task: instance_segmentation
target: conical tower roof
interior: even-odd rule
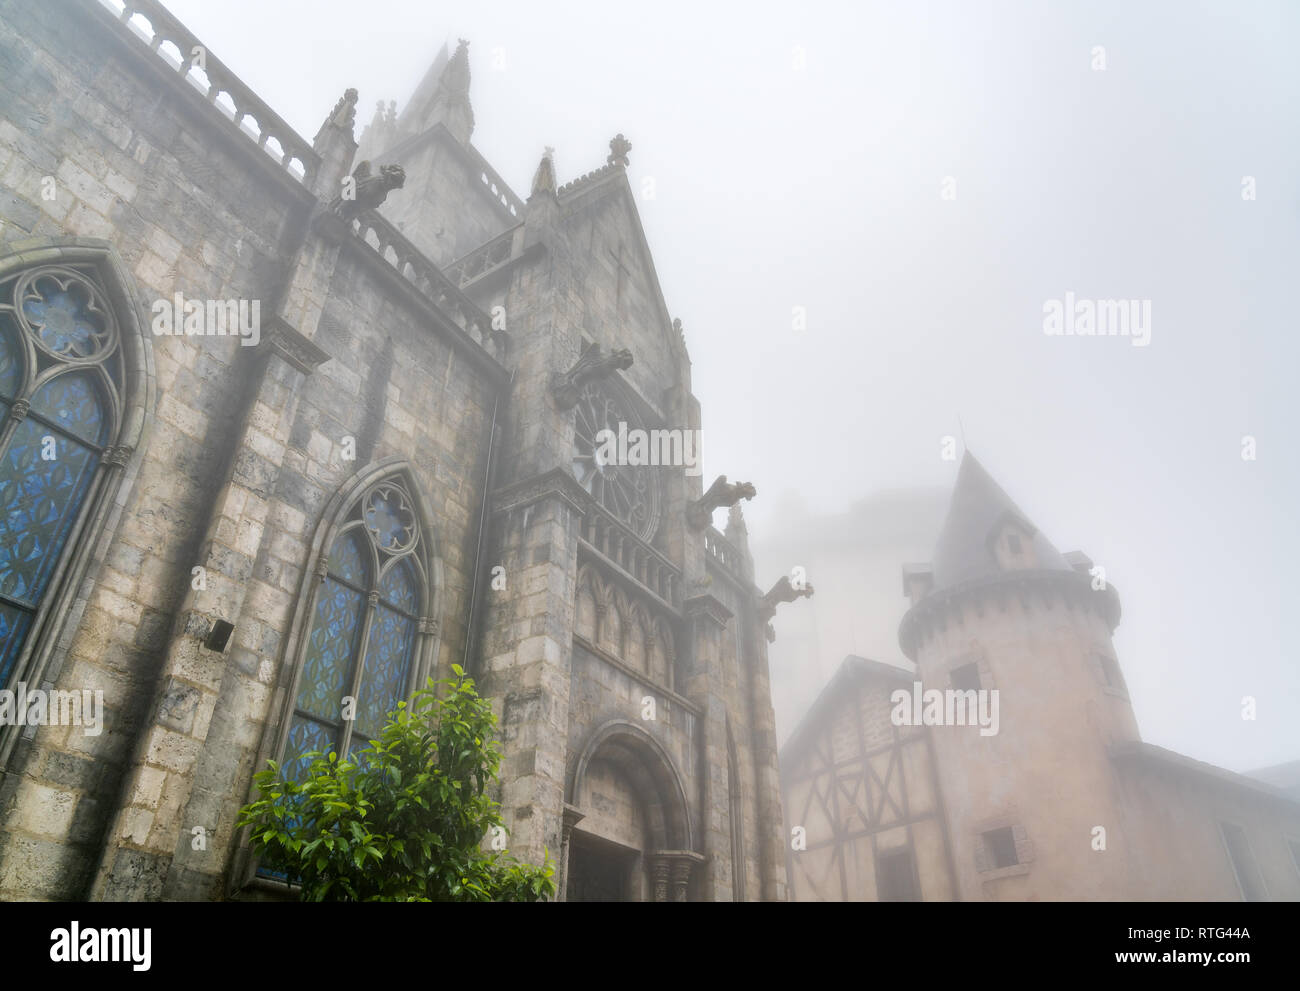
[[[977,459],[968,450],[963,456],[946,518],[933,555],[934,590],[943,589],[1005,572],[995,553],[994,540],[1009,519],[1031,535],[1034,567],[1039,570],[1073,571],[1059,550],[1032,523]]]

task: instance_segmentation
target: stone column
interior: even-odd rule
[[[753,721],[752,732],[758,818],[758,835],[761,888],[760,896],[763,901],[787,901],[787,879],[785,871],[785,838],[775,719],[771,696],[767,640],[762,634],[762,622],[755,621],[754,632],[755,656],[750,672]]]
[[[672,878],[672,901],[677,902],[688,902],[689,884],[694,866],[693,862],[682,857],[673,861],[671,866]]]
[[[562,843],[559,869],[560,877],[557,889],[557,901],[566,901],[569,867],[570,843],[574,826],[586,816],[575,807],[566,803],[564,807],[562,819]]]
[[[688,695],[702,710],[699,774],[702,788],[701,837],[695,841],[707,858],[707,869],[704,875],[702,897],[706,901],[730,900],[729,871],[723,869],[732,859],[730,831],[727,827],[729,809],[726,731],[727,707],[721,657],[722,635],[733,614],[716,598],[706,594],[687,599],[683,606],[687,621],[687,646],[691,658]]]
[[[671,871],[670,859],[666,856],[658,855],[652,859],[653,891],[653,902],[668,902]]]
[[[697,852],[688,850],[660,850],[651,855],[652,870],[655,882],[654,902],[686,902],[690,900],[690,883],[696,867],[704,862],[706,858]]]
[[[541,864],[545,856],[562,848],[572,628],[579,523],[578,496],[586,497],[571,474],[559,470],[494,493],[493,546],[485,565],[502,568],[503,582],[485,587],[486,607],[480,666],[481,694],[494,700],[502,749],[501,812],[511,834],[511,852],[525,862]]]

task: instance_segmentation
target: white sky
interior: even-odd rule
[[[470,38],[477,146],[522,196],[544,145],[555,145],[560,183],[603,164],[614,132],[629,136],[633,188],[653,177],[656,196],[639,204],[671,312],[683,318],[706,423],[707,473],[755,481],[760,496],[745,506],[752,535],[783,525],[776,509],[788,494],[823,512],[840,511],[877,488],[951,484],[956,466],[939,460],[940,437],[959,434],[958,415],[974,452],[1061,550],[1084,549],[1118,586],[1125,614],[1115,640],[1145,739],[1238,770],[1300,757],[1300,638],[1292,609],[1300,551],[1296,425],[1297,325],[1294,293],[1300,279],[1300,4],[1281,2],[907,2],[648,3],[170,0],[168,7],[307,139],[349,85],[361,90],[358,136],[377,99],[405,101],[445,39]],[[1042,305],[1070,290],[1080,297],[1150,299],[1153,325],[1149,348],[1118,338],[1054,338],[1042,334]],[[791,331],[791,307],[807,307],[808,331]],[[1242,435],[1257,437],[1258,461],[1241,460]],[[1242,696],[1258,698],[1258,720],[1241,720]],[[1242,176],[1255,176],[1258,200],[1242,201]],[[1106,71],[1090,69],[1095,45],[1105,46]],[[939,197],[945,176],[956,180],[956,201]],[[832,671],[849,646],[825,660]]]

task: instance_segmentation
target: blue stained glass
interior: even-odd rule
[[[103,443],[103,436],[107,427],[107,419],[97,385],[89,372],[77,372],[57,376],[38,389],[31,399],[31,411],[42,416],[87,443],[99,445]]]
[[[298,709],[331,722],[337,722],[341,717],[341,700],[351,683],[364,608],[364,596],[328,577],[320,588],[296,705]]]
[[[0,315],[0,395],[16,399],[22,380],[22,365],[21,352],[16,335],[8,316]]]
[[[366,524],[375,536],[380,547],[386,550],[393,550],[405,546],[410,540],[413,518],[409,510],[403,507],[399,496],[391,491],[387,496],[376,492],[368,499],[364,515]]]
[[[48,434],[48,428],[29,418],[19,424],[0,462],[0,592],[33,605],[38,603],[69,532],[97,461],[95,454],[81,445],[62,436]],[[43,460],[41,454],[49,448],[43,441],[47,436],[53,439],[54,460]]]
[[[90,297],[87,292],[79,287],[60,290],[54,280],[37,279],[36,286],[48,286],[54,290],[42,298],[26,298],[22,304],[23,314],[45,344],[55,353],[86,357],[99,350],[97,339],[102,338],[106,330],[103,319],[89,310]]]
[[[367,646],[364,669],[358,696],[356,729],[369,737],[378,736],[390,711],[405,697],[415,638],[415,622],[380,604],[376,609]]]
[[[0,688],[4,688],[15,663],[31,618],[29,614],[5,604],[0,604]]]
[[[349,751],[346,759],[355,764],[359,770],[366,767],[370,759],[368,750],[370,739],[355,731],[349,743]]]
[[[291,725],[287,748],[287,755],[294,755],[281,766],[284,779],[300,782],[306,781],[312,761],[305,759],[304,755],[313,751],[320,751],[326,755],[332,750],[337,750],[337,742],[333,729],[314,720],[295,714]]]
[[[386,572],[380,583],[379,592],[381,599],[398,610],[410,614],[416,614],[418,610],[417,582],[408,559],[404,559]]]
[[[363,588],[369,587],[369,553],[359,533],[353,530],[338,537],[331,548],[328,563],[329,574],[335,575],[356,586]]]

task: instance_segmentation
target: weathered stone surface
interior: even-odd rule
[[[611,145],[616,162],[525,205],[472,147],[467,47],[447,57],[400,117],[382,114],[360,151],[377,163],[401,139],[405,183],[389,180],[370,242],[343,222],[307,223],[328,207],[327,188],[356,167],[347,108],[337,105],[313,150],[291,133],[276,136],[313,174],[300,181],[160,68],[159,55],[105,11],[0,1],[0,262],[24,250],[34,264],[82,238],[102,238],[142,324],[123,383],[151,398],[131,414],[144,422],[138,448],[105,457],[124,477],[111,502],[95,507],[89,555],[59,590],[69,605],[41,672],[59,689],[103,691],[103,733],[49,725],[14,747],[0,771],[0,899],[168,899],[244,897],[243,848],[233,826],[257,770],[280,752],[329,533],[342,524],[342,492],[395,465],[425,512],[430,605],[418,619],[430,675],[468,661],[495,702],[506,760],[501,792],[517,856],[568,858],[568,839],[612,838],[629,847],[627,897],[782,898],[783,880],[762,847],[781,828],[776,784],[755,771],[774,765],[758,623],[743,556],[724,567],[686,527],[685,507],[701,488],[679,465],[652,469],[662,494],[653,534],[596,538],[597,499],[572,479],[574,412],[556,407],[551,387],[594,344],[612,357],[596,377],[625,394],[629,408],[682,429],[700,426],[681,337],[667,316],[626,174],[626,140]],[[151,333],[150,316],[179,293],[187,300],[258,303],[261,337]],[[727,605],[698,623],[683,613],[683,590],[711,573]],[[222,622],[234,627],[225,649],[211,649],[208,634]],[[578,579],[583,567],[599,574],[600,603]]]

